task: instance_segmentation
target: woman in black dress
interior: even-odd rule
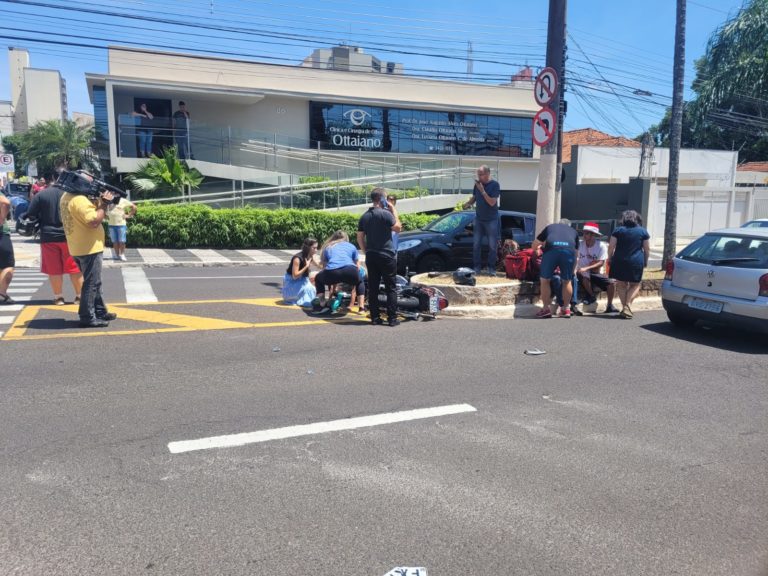
[[[616,279],[616,290],[622,305],[622,309],[619,316],[626,319],[633,317],[631,305],[639,292],[644,268],[647,267],[650,252],[649,235],[646,229],[642,227],[642,217],[635,210],[626,210],[621,217],[621,226],[614,230],[609,243],[608,253],[610,265],[610,277]]]

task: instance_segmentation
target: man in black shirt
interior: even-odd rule
[[[65,191],[56,187],[48,187],[43,190],[33,197],[26,215],[27,219],[35,219],[39,221],[41,233],[41,271],[48,276],[54,296],[54,305],[62,305],[66,303],[63,294],[63,275],[68,273],[75,293],[74,302],[78,304],[83,283],[83,276],[76,262],[69,252],[60,213],[60,200]]]
[[[397,300],[395,285],[396,267],[396,252],[392,240],[392,232],[401,232],[402,226],[396,208],[386,200],[386,194],[383,188],[375,188],[371,193],[372,207],[359,219],[357,238],[359,247],[366,255],[366,265],[368,269],[369,285],[369,303],[372,324],[377,325],[383,324],[379,311],[379,285],[383,280],[387,297],[387,307],[388,325],[393,327],[399,324],[396,314]]]
[[[191,154],[189,139],[189,128],[190,114],[184,101],[179,101],[178,105],[178,109],[173,115],[174,135],[175,143],[177,147],[177,154],[179,159],[194,159]]]
[[[562,281],[562,299],[564,304],[560,311],[561,317],[571,318],[570,304],[573,292],[572,281],[575,271],[578,255],[579,239],[578,232],[570,226],[570,220],[562,219],[559,223],[551,224],[545,227],[537,237],[532,246],[534,254],[543,244],[543,254],[540,273],[540,292],[543,308],[536,314],[537,318],[548,318],[552,316],[550,306],[552,295],[550,282],[557,268],[559,268]]]

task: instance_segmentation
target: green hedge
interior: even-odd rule
[[[305,237],[315,237],[321,242],[338,229],[346,230],[354,242],[359,216],[345,213],[332,213],[309,210],[268,210],[251,208],[233,209],[212,209],[203,205],[187,205],[165,206],[140,204],[135,217],[128,220],[128,245],[135,247],[184,248],[193,247],[204,247],[229,249],[260,248],[292,248],[300,246]],[[434,219],[435,215],[419,214],[407,214],[400,216],[405,230],[415,229],[425,225]]]

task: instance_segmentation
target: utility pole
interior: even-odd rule
[[[466,74],[468,79],[471,79],[473,74],[473,51],[472,42],[468,40],[467,53],[467,70]]]
[[[676,26],[674,56],[673,81],[673,101],[671,119],[670,154],[666,206],[666,211],[662,268],[666,268],[667,263],[673,259],[676,251],[676,235],[678,195],[679,162],[682,130],[685,56],[685,38],[686,0],[677,0]]]
[[[537,193],[536,229],[537,233],[555,221],[557,180],[561,177],[558,168],[558,150],[560,146],[559,130],[556,130],[554,136],[547,145],[541,148],[538,195]],[[562,84],[563,59],[564,55],[567,0],[549,0],[549,8],[546,65],[552,68],[557,72],[558,80]],[[559,94],[550,104],[556,118],[561,119],[561,99]]]

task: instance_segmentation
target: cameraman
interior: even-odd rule
[[[103,300],[101,287],[102,283],[101,276],[105,234],[102,223],[106,216],[106,211],[114,197],[113,192],[105,191],[96,197],[66,192],[61,196],[60,211],[69,251],[76,261],[83,275],[83,283],[79,309],[80,327],[107,327],[110,321],[116,319],[116,314],[109,313]],[[81,176],[92,182],[93,178],[81,172]]]

